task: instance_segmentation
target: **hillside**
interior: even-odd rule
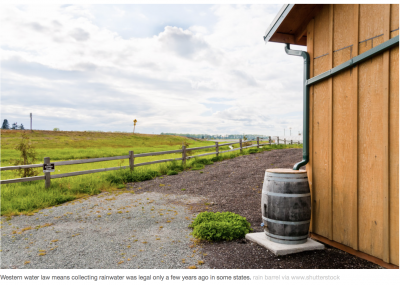
[[[18,152],[13,149],[20,140],[23,132],[28,134],[32,143],[35,147],[38,153],[38,158],[41,162],[45,156],[50,156],[52,160],[62,160],[123,155],[127,154],[130,149],[136,153],[153,152],[167,150],[179,149],[184,141],[188,143],[190,147],[210,145],[214,143],[197,141],[184,137],[168,135],[135,134],[127,133],[102,132],[52,131],[37,131],[1,130],[1,147],[2,153],[1,162],[7,162],[18,155]]]

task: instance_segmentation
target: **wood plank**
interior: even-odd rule
[[[270,38],[269,42],[287,43],[292,44],[298,44],[295,40],[293,35],[289,34],[276,33]]]
[[[328,193],[329,191],[328,197],[330,198],[329,221],[329,237],[332,241],[333,237],[333,192],[332,188],[333,180],[333,173],[332,166],[333,158],[332,160],[333,154],[333,79],[332,77],[328,79],[328,94],[329,98],[328,107],[329,112],[328,113],[329,118],[328,129],[329,127],[328,133],[329,147],[328,151],[329,173],[328,179],[329,179]],[[329,55],[328,54],[329,65],[328,69],[333,69],[333,47],[334,37],[333,33],[334,9],[334,4],[329,4]]]
[[[384,27],[383,23],[386,16],[385,11],[387,4],[360,4],[360,12],[359,35],[359,42],[360,42],[384,33]]]
[[[50,172],[45,172],[45,187],[46,189],[50,187],[51,185],[51,181]],[[44,160],[44,167],[50,164],[50,157],[45,157]]]
[[[389,184],[390,190],[389,194],[390,200],[389,208],[390,210],[389,214],[390,228],[390,262],[399,266],[399,46],[390,50],[390,73],[389,114],[389,172]],[[392,6],[397,6],[397,18],[398,16],[398,5],[392,5]]]
[[[382,154],[383,166],[381,170],[382,172],[383,206],[383,247],[382,260],[389,263],[389,198],[390,200],[389,191],[389,83],[390,51],[385,51],[383,54],[383,63],[382,86],[383,87],[382,94],[382,115],[383,113],[382,122]],[[387,42],[390,38],[390,4],[385,5],[385,6],[384,33],[383,39]]]
[[[296,42],[300,41],[305,34],[306,36],[307,30],[307,28],[309,23],[322,8],[324,6],[320,5],[315,5],[313,9],[307,14],[307,16],[299,20],[301,20],[302,21],[300,25],[298,25],[298,27],[296,31],[294,33],[294,38]],[[307,42],[307,48],[308,46],[308,40]]]
[[[360,4],[360,12],[359,20],[360,18],[359,31],[359,54],[360,54],[374,47],[383,42],[383,37],[379,35],[384,34],[384,19],[388,16],[385,14],[385,10],[388,4]]]
[[[335,4],[334,7],[334,35],[333,50],[338,50],[344,48],[344,47],[353,45],[352,34],[353,36],[353,29],[354,29],[353,25],[349,24],[353,19],[354,6],[346,4]],[[344,62],[338,62],[336,59],[336,64],[335,66],[339,65]]]
[[[237,144],[240,142],[238,141],[236,142],[231,143],[219,144],[219,146],[225,146],[230,145]]]
[[[242,148],[244,149],[253,147],[257,147],[257,144],[255,144],[248,146]]]
[[[312,128],[313,134],[313,165],[312,167],[313,171],[312,175],[313,183],[313,232],[329,238],[331,225],[331,209],[330,184],[329,182],[330,172],[329,166],[330,162],[329,152],[330,144],[329,139],[330,121],[329,110],[331,99],[329,91],[329,82],[326,80],[314,85],[313,103],[313,124]],[[329,52],[329,25],[329,5],[326,5],[315,18],[314,29],[314,76],[315,76],[330,69],[329,55],[317,58],[315,57]]]
[[[399,4],[393,4],[389,5],[391,6],[390,25],[390,29],[391,31],[395,30],[399,28]]]
[[[206,153],[198,155],[191,156],[187,156],[187,159],[191,159],[192,158],[204,156],[217,154],[217,152],[209,152],[211,153]]]
[[[399,4],[391,4],[391,10],[390,23],[390,27],[391,33],[390,38],[392,38],[398,35],[399,35]]]
[[[231,150],[220,151],[220,153],[224,153],[234,151],[240,150],[240,148],[236,148]]]
[[[351,216],[352,225],[351,229],[352,241],[352,245],[353,249],[358,250],[358,205],[358,88],[358,79],[359,72],[358,65],[353,68],[351,73],[352,79],[352,91],[353,107],[351,111],[351,121],[353,122],[352,141],[352,155],[353,169],[350,171],[353,177],[351,189],[353,189],[352,196]],[[352,36],[353,44],[352,57],[359,55],[358,43],[359,39],[359,12],[360,4],[353,4],[353,31]]]
[[[310,189],[311,197],[311,210],[312,214],[311,218],[309,231],[312,232],[314,231],[313,227],[314,213],[314,203],[313,172],[313,167],[312,169],[313,163],[313,121],[314,99],[313,101],[314,93],[314,89],[312,85],[309,88],[309,162],[306,166],[306,170],[307,170]],[[309,55],[310,59],[310,78],[314,77],[314,50],[313,52],[314,46],[314,19],[310,19],[312,20],[308,23],[307,30],[307,51]],[[303,140],[305,135],[303,134]]]
[[[62,178],[74,176],[89,174],[101,172],[118,170],[123,169],[129,168],[129,166],[124,166],[120,167],[104,168],[98,169],[81,171],[66,173],[61,174],[51,175],[51,179]]]
[[[181,158],[175,158],[171,159],[167,159],[154,161],[141,163],[135,164],[135,167],[154,164],[160,163],[163,163],[171,161],[179,161],[183,159]]]
[[[55,166],[70,165],[81,164],[99,162],[104,161],[108,161],[124,159],[129,159],[129,155],[123,155],[125,156],[106,157],[100,158],[96,158],[86,159],[76,160],[62,161],[54,162]]]
[[[150,156],[161,155],[175,153],[182,153],[182,150],[181,149],[179,150],[163,151],[159,152],[145,153],[140,154],[136,154],[134,155],[135,159],[137,157],[143,157]]]
[[[329,22],[329,17],[330,5],[324,5],[320,12],[315,16],[314,35],[314,59],[330,52],[329,43],[330,43],[329,36]],[[321,71],[317,73],[314,71],[314,76],[319,74],[328,70],[329,69],[321,69]]]
[[[43,163],[41,164],[24,165],[11,166],[1,167],[0,166],[0,171],[11,170],[23,169],[32,168],[40,168],[38,167],[42,168],[43,167]]]
[[[331,241],[319,235],[315,234],[311,234],[311,238],[329,245],[356,256],[363,259],[367,260],[388,269],[399,269],[399,267],[382,261],[382,260],[370,255],[364,253],[353,249],[350,247],[346,246],[334,241]]]
[[[383,131],[382,128],[383,121],[382,92],[383,55],[378,55],[373,58],[359,65],[359,91],[358,95],[359,109],[358,157],[358,175],[359,195],[358,199],[359,205],[358,211],[359,221],[359,250],[382,259],[383,246],[383,208],[382,169],[383,165],[382,146]],[[361,28],[361,14],[360,12],[360,30]],[[373,22],[374,18],[368,19]]]
[[[45,176],[35,176],[33,177],[19,178],[6,180],[2,180],[1,179],[0,184],[3,184],[18,183],[25,182],[41,180],[44,180],[45,178]]]
[[[333,131],[332,183],[333,240],[339,242],[348,246],[352,246],[352,219],[348,218],[352,216],[353,196],[353,192],[356,191],[354,183],[353,170],[357,160],[353,162],[352,148],[354,137],[353,133],[357,131],[351,118],[352,118],[353,106],[355,99],[352,95],[352,70],[350,69],[333,76]],[[335,5],[334,14],[335,23],[334,30],[334,49],[351,45],[353,40],[353,26],[348,24],[353,20],[353,5]],[[334,68],[342,63],[351,59],[352,48],[349,47],[333,53],[334,57],[333,64]]]
[[[215,148],[215,145],[211,146],[198,147],[194,148],[187,148],[186,151],[199,150],[204,149]]]

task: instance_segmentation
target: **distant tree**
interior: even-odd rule
[[[19,127],[20,130],[24,130],[24,127],[22,123],[21,124]]]
[[[4,119],[1,129],[9,129],[9,124],[7,119]]]
[[[58,128],[53,128],[53,131],[60,131],[60,129]]]
[[[11,129],[16,130],[18,127],[18,125],[16,121],[14,124],[13,122]]]

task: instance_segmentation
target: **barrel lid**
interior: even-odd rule
[[[266,172],[276,173],[289,174],[303,174],[308,172],[305,170],[301,170],[285,169],[281,169],[278,168],[274,169],[267,169]]]

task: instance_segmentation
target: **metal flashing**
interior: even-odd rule
[[[373,57],[378,54],[383,52],[399,44],[399,36],[397,36],[363,53],[339,65],[334,68],[316,76],[306,81],[306,85],[309,86],[315,84],[336,74],[349,68],[359,64]]]

